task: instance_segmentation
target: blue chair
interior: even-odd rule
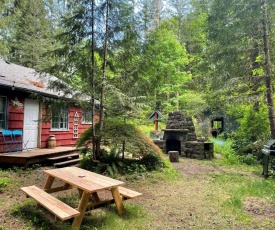
[[[15,146],[13,138],[13,132],[9,130],[4,130],[3,129],[2,134],[6,148],[5,152],[7,152],[12,153],[10,152],[15,151]]]
[[[24,148],[25,149],[28,151],[27,144],[28,144],[28,140],[25,144],[23,140],[23,135],[21,130],[14,130],[13,132],[12,130],[13,139],[15,147],[17,152],[22,152]]]

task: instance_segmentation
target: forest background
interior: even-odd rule
[[[259,154],[259,146],[275,135],[272,64],[275,57],[275,3],[270,0],[141,0],[81,0],[77,1],[61,0],[0,0],[0,57],[15,63],[54,75],[67,84],[53,82],[52,87],[63,90],[68,83],[91,97],[89,107],[94,112],[95,98],[100,102],[99,109],[100,113],[99,132],[96,143],[100,143],[103,130],[104,117],[131,122],[139,125],[148,124],[146,120],[149,114],[156,109],[166,116],[170,111],[184,110],[195,118],[197,135],[210,136],[210,120],[216,117],[225,117],[225,131],[220,137],[231,141],[233,149],[240,155]]]

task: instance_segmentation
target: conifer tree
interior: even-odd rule
[[[13,40],[11,46],[11,60],[16,63],[39,70],[44,68],[49,64],[49,60],[46,56],[45,53],[52,49],[53,42],[52,37],[52,33],[53,29],[49,20],[48,19],[49,16],[47,11],[43,0],[17,0],[14,4],[13,27]]]
[[[9,27],[10,13],[9,6],[7,2],[0,1],[0,57],[4,59],[7,59],[8,53],[8,41]]]

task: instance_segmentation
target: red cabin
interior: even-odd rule
[[[56,146],[74,146],[83,131],[91,126],[91,111],[86,111],[72,104],[67,107],[61,108],[57,111],[52,112],[49,119],[45,122],[46,104],[38,100],[32,98],[33,93],[37,94],[44,97],[53,98],[57,99],[62,96],[60,91],[56,92],[48,88],[49,82],[49,78],[54,79],[58,79],[52,76],[42,77],[33,69],[10,63],[0,59],[0,153],[6,152],[6,147],[2,133],[3,130],[21,130],[23,134],[23,142],[27,144],[27,149],[46,148],[48,140],[51,135],[55,135],[56,142]]]

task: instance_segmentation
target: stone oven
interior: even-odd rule
[[[156,143],[166,154],[170,151],[178,151],[180,155],[192,158],[203,159],[209,159],[213,158],[213,154],[214,150],[213,147],[213,143],[209,142],[205,142],[203,138],[197,138],[194,125],[191,116],[187,116],[183,111],[177,111],[173,112],[170,112],[168,116],[168,120],[166,125],[166,129],[162,130],[164,134],[162,140],[154,140],[155,145]]]

